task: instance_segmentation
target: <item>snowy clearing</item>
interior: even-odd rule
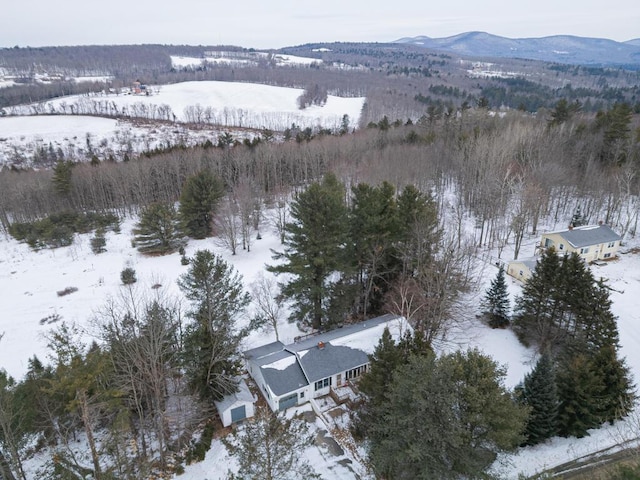
[[[131,232],[134,222],[130,219],[124,222],[121,234],[107,233],[107,253],[95,255],[90,251],[90,234],[77,235],[75,243],[70,247],[34,252],[10,238],[0,239],[0,288],[6,300],[0,320],[0,332],[6,332],[0,344],[0,366],[19,379],[25,373],[28,358],[36,354],[44,360],[47,354],[44,333],[61,321],[74,322],[83,328],[89,339],[95,330],[92,319],[109,297],[116,297],[123,288],[120,283],[120,271],[128,265],[137,271],[138,281],[134,288],[147,295],[164,294],[181,298],[176,279],[189,268],[181,265],[178,253],[162,257],[144,257],[130,246]],[[640,423],[637,412],[621,422],[592,431],[591,436],[581,439],[555,438],[545,444],[521,449],[515,454],[500,457],[493,468],[506,479],[517,479],[518,473],[530,474],[590,453],[612,447],[637,436],[640,432]],[[483,271],[483,286],[468,299],[468,309],[457,330],[449,336],[447,349],[477,347],[507,367],[506,385],[511,388],[516,385],[532,367],[536,359],[532,351],[523,347],[510,330],[491,330],[474,317],[478,312],[478,300],[497,271],[491,263],[485,263]],[[637,381],[640,376],[640,315],[636,300],[640,295],[640,254],[630,252],[627,244],[618,259],[592,268],[595,276],[608,278],[612,289],[613,309],[619,320],[621,351]],[[246,286],[253,282],[271,261],[271,249],[280,249],[278,238],[272,232],[264,231],[262,240],[255,242],[251,253],[241,252],[234,256],[216,246],[212,239],[191,241],[187,247],[187,255],[192,255],[196,250],[207,248],[220,254],[242,274]],[[187,467],[183,479],[223,478],[230,463],[220,442],[215,441],[204,462]],[[331,462],[331,478],[357,478],[351,469],[338,466],[335,462],[340,459],[314,447],[309,452],[309,457],[319,471]],[[275,340],[273,332],[253,332],[246,342],[245,348],[253,348]],[[280,340],[288,344],[300,333],[295,325],[283,322],[280,327]],[[520,283],[507,276],[511,300],[520,290]],[[76,287],[79,291],[59,297],[57,292],[68,287]],[[533,249],[536,238],[529,238],[523,248],[524,254]],[[155,290],[150,287],[160,283],[162,288]],[[356,467],[356,460],[350,457],[349,461]],[[505,252],[502,258],[509,259],[509,252]]]
[[[97,115],[119,115],[161,120],[171,120],[185,122],[260,129],[265,128],[281,131],[295,123],[300,127],[338,129],[344,115],[348,115],[352,126],[357,126],[365,99],[364,97],[347,98],[329,95],[324,105],[313,105],[300,111],[297,100],[305,90],[294,88],[280,87],[251,83],[211,81],[191,81],[177,84],[147,87],[151,95],[106,94],[69,96],[26,106],[6,108],[8,114],[21,115],[55,113],[67,113]]]

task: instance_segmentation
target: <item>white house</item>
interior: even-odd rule
[[[322,333],[288,345],[278,341],[246,351],[245,355],[247,370],[258,386],[270,407],[274,411],[281,411],[296,405],[305,403],[310,399],[328,394],[332,388],[337,388],[358,377],[369,369],[369,355],[373,353],[386,327],[396,340],[410,327],[404,318],[388,314],[383,316]]]
[[[225,396],[222,400],[214,402],[218,411],[224,428],[232,424],[254,416],[254,404],[257,399],[250,391],[245,381],[240,379],[238,392]]]

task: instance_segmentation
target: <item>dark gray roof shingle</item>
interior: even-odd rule
[[[368,355],[363,351],[345,346],[335,346],[328,343],[325,343],[323,348],[314,347],[310,349],[301,356],[300,361],[310,383],[323,379],[341,372],[349,370],[368,363],[369,362]]]
[[[590,226],[584,226],[576,227],[570,230],[555,232],[553,232],[561,235],[563,239],[564,239],[575,248],[577,248],[606,243],[621,240],[622,237],[616,233],[607,225],[592,225]]]
[[[261,370],[266,383],[268,384],[272,392],[278,396],[291,392],[308,385],[309,384],[298,362],[296,361],[283,370],[272,368],[265,366],[261,367]]]

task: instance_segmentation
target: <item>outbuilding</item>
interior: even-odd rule
[[[257,399],[250,391],[244,379],[240,379],[238,385],[238,392],[225,396],[222,400],[214,402],[219,413],[223,426],[226,427],[234,423],[240,422],[248,418],[253,417],[255,412],[254,405]]]

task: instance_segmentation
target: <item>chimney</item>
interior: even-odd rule
[[[323,343],[325,342],[320,341],[317,345],[319,349],[324,349],[325,344]]]
[[[570,224],[568,227],[568,228],[570,231],[573,230],[574,226],[573,228],[573,224]]]

